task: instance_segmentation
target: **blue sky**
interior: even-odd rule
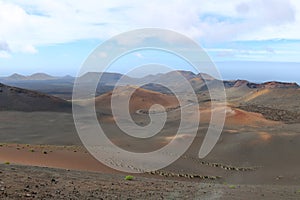
[[[179,32],[195,40],[203,47],[219,69],[224,79],[246,79],[258,82],[270,80],[292,81],[300,83],[300,77],[296,77],[300,69],[300,2],[296,0],[229,0],[225,3],[221,0],[202,1],[197,0],[175,1],[163,1],[154,0],[150,2],[131,0],[100,1],[58,0],[23,1],[19,0],[0,0],[0,76],[5,76],[13,73],[28,74],[39,72],[44,72],[54,75],[76,75],[83,62],[96,47],[104,41],[120,33],[134,29],[149,27],[165,28]],[[185,62],[173,56],[158,52],[141,51],[131,54],[117,62],[118,66],[112,67],[112,71],[124,73],[126,69],[134,65],[160,62],[178,69],[191,70]]]

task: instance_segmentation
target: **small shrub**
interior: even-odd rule
[[[128,176],[125,176],[125,180],[133,180],[134,178],[134,177],[130,175],[126,175]]]
[[[48,154],[48,152],[47,151],[43,151],[43,154]]]
[[[236,189],[236,186],[234,185],[230,185],[229,188],[232,189]]]
[[[11,163],[7,161],[3,164],[9,165]]]
[[[34,149],[30,149],[30,152],[35,152],[35,150]]]

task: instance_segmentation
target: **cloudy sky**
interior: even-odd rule
[[[296,75],[300,70],[300,0],[292,0],[180,0],[164,1],[154,0],[150,1],[132,0],[84,0],[0,0],[0,77],[14,73],[29,74],[37,72],[44,72],[56,75],[63,75],[67,74],[76,75],[81,65],[91,52],[102,42],[120,33],[134,29],[149,27],[165,28],[179,32],[195,40],[206,50],[221,72],[225,79],[233,79],[242,78],[257,81],[264,81],[274,79],[286,81],[295,81],[300,82],[300,78]],[[132,55],[127,61],[128,65],[130,59],[134,62],[151,62],[153,53],[139,52]],[[177,60],[169,63],[183,69],[187,69]]]

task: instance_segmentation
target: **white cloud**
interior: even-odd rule
[[[140,58],[144,58],[144,56],[140,53],[138,52],[134,54],[136,57]]]
[[[27,53],[34,54],[38,52],[36,48],[32,45],[28,44],[20,44],[19,46],[15,45],[17,46],[14,46],[15,51],[21,52],[23,53]]]
[[[109,55],[105,52],[99,52],[99,57],[101,58],[105,58]]]
[[[10,51],[10,49],[7,43],[7,42],[2,41],[2,43],[0,40],[0,51],[8,51],[6,52]]]
[[[0,40],[0,58],[10,58],[11,56],[9,52],[10,52],[10,49],[7,43],[2,41],[2,43]]]
[[[8,52],[4,51],[0,51],[0,58],[11,58],[11,56]]]
[[[259,24],[272,25],[272,24],[276,25],[280,25],[289,22],[294,22],[295,18],[295,11],[292,4],[291,4],[289,0],[281,1],[283,0],[254,0],[247,2],[243,2],[237,5],[236,7],[236,11],[241,15],[246,17],[250,20],[254,20]]]
[[[235,40],[249,40],[278,38],[295,39],[300,39],[300,18],[299,14],[300,4],[298,0],[227,0],[226,3],[222,0],[191,0],[163,1],[155,0],[146,2],[135,0],[117,0],[113,1],[107,0],[96,1],[88,0],[84,1],[78,0],[29,0],[25,1],[19,0],[0,0],[0,41],[4,41],[8,46],[11,52],[20,52],[37,53],[36,47],[39,46],[70,42],[77,40],[94,38],[107,39],[116,34],[136,28],[154,27],[167,28],[183,33],[195,39],[212,42]]]

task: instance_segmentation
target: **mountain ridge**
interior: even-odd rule
[[[141,78],[130,77],[119,73],[105,72],[88,72],[77,78],[77,82],[84,84],[84,87],[91,87],[96,81],[98,84],[96,95],[100,95],[112,90],[119,82],[118,86],[135,85],[140,85],[142,88],[167,94],[173,93],[166,86],[171,85],[175,87],[180,91],[184,92],[186,88],[185,84],[180,77],[174,75],[176,73],[182,76],[188,81],[195,91],[197,93],[208,91],[208,83],[210,88],[217,88],[222,82],[226,89],[232,88],[241,89],[266,89],[271,88],[290,89],[288,88],[300,89],[300,86],[296,83],[290,82],[270,81],[261,83],[257,83],[246,80],[219,80],[207,74],[202,73],[196,74],[189,71],[177,70],[179,71],[173,71],[166,73],[159,73],[154,75],[150,74]],[[70,76],[56,77],[41,73],[39,74],[31,75],[31,78],[18,74],[14,74],[9,77],[0,77],[0,82],[12,86],[40,92],[70,100],[72,97],[73,86],[75,82],[75,77]],[[101,76],[101,80],[99,81],[100,76]]]
[[[71,112],[72,104],[64,100],[54,96],[52,96],[38,92],[20,88],[10,86],[0,83],[0,111],[6,111],[10,110],[27,112],[38,111],[42,111],[65,112]]]
[[[46,73],[39,72],[31,74],[32,75],[24,75],[16,73],[11,74],[10,76],[6,76],[0,77],[0,81],[1,79],[20,80],[40,80],[59,79],[84,78],[97,77],[104,76],[109,77],[113,76],[117,77],[114,79],[119,79],[123,76],[134,79],[155,79],[159,78],[163,76],[171,76],[175,73],[177,73],[189,80],[192,79],[201,77],[206,80],[210,80],[215,79],[215,78],[205,73],[201,73],[195,74],[194,72],[182,70],[176,70],[165,73],[149,74],[139,78],[135,77],[127,76],[129,75],[113,72],[88,72],[80,76],[76,77],[70,75],[58,76],[53,76]],[[234,82],[234,81],[241,82],[246,82],[257,86],[262,85],[268,86],[273,85],[280,84],[294,87],[297,86],[299,87],[299,84],[295,82],[283,81],[279,81],[273,80],[269,81],[257,82],[249,81],[244,79],[228,80],[224,79],[221,81]]]

